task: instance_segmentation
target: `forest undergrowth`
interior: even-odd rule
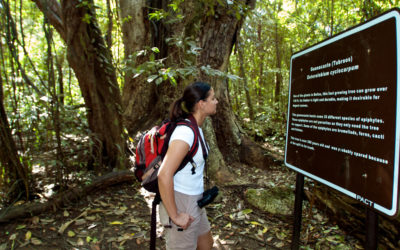
[[[136,182],[130,183],[125,183],[98,190],[77,202],[61,208],[55,208],[51,211],[29,218],[21,218],[5,224],[0,224],[0,250],[7,249],[123,249],[148,249],[149,245],[150,229],[151,195],[140,188],[140,184]],[[293,216],[274,215],[259,210],[248,203],[245,198],[245,193],[248,188],[267,188],[272,185],[276,187],[294,188],[295,182],[295,173],[283,166],[277,166],[267,170],[256,169],[238,164],[234,166],[235,182],[220,187],[221,194],[215,201],[206,208],[212,227],[212,231],[214,238],[214,249],[290,249],[293,229]],[[304,202],[301,238],[301,249],[363,249],[362,244],[328,219],[324,212],[310,206],[308,202]],[[159,224],[157,246],[160,250],[165,248],[165,242],[162,233],[162,228]]]

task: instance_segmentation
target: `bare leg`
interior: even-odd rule
[[[212,231],[208,231],[208,232],[204,234],[199,236],[197,242],[197,250],[211,250],[213,245],[213,240],[211,232]]]

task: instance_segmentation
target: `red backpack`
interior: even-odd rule
[[[200,138],[202,144],[204,143],[201,139],[197,125],[197,124],[193,117],[189,117],[190,121],[185,120],[181,120],[177,122],[165,121],[159,126],[155,126],[141,137],[137,145],[136,152],[135,175],[138,180],[146,190],[157,194],[159,193],[158,186],[157,175],[163,159],[168,149],[168,145],[173,131],[179,125],[184,125],[190,127],[194,134],[194,141],[188,153],[178,168],[176,172],[180,171],[189,161],[192,165],[192,172],[195,173],[196,164],[194,163],[193,158],[198,149],[198,142]]]
[[[207,160],[207,154],[206,145],[202,139],[195,118],[192,116],[188,116],[189,120],[181,120],[174,122],[167,120],[162,122],[161,126],[156,126],[143,135],[141,137],[137,145],[136,152],[136,159],[134,171],[135,175],[138,180],[147,191],[152,192],[156,194],[152,204],[151,227],[151,234],[150,249],[155,249],[156,229],[156,206],[160,203],[161,199],[158,187],[158,181],[157,177],[159,169],[168,149],[170,138],[175,128],[179,125],[184,125],[190,127],[194,134],[194,141],[189,151],[178,168],[175,174],[186,166],[189,161],[192,165],[191,171],[194,175],[197,167],[193,159],[194,156],[197,152],[200,140],[202,148],[204,160]]]

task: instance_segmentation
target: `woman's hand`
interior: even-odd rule
[[[172,221],[178,226],[185,230],[186,229],[187,229],[194,220],[194,218],[188,214],[184,213],[178,213],[178,214],[175,218],[171,218]]]

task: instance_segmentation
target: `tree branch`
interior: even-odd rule
[[[8,47],[16,63],[17,63],[18,69],[20,71],[23,78],[26,83],[27,84],[31,86],[40,96],[41,96],[45,95],[35,86],[26,73],[25,69],[21,64],[18,57],[15,46],[14,45],[14,41],[18,41],[17,36],[16,26],[14,21],[11,15],[10,10],[8,3],[3,0],[1,0],[1,4],[4,6],[4,10],[7,18],[7,24],[9,27],[7,28],[6,37]],[[24,47],[24,51],[26,51],[25,49]],[[40,78],[39,74],[38,77]]]
[[[98,190],[106,188],[113,185],[120,184],[126,182],[131,182],[135,180],[133,172],[129,171],[119,171],[117,172],[112,172],[101,177],[95,180],[93,183],[82,188],[78,188],[70,189],[66,191],[55,196],[45,203],[38,202],[25,204],[20,206],[6,208],[0,211],[0,223],[4,223],[8,222],[13,219],[33,216],[38,215],[54,207],[61,207],[73,201],[77,201],[84,197],[90,193]]]
[[[31,1],[35,2],[38,7],[43,13],[47,18],[51,24],[58,32],[63,39],[65,41],[66,41],[66,37],[64,24],[62,19],[61,8],[60,4],[58,1],[54,0],[33,0]]]

